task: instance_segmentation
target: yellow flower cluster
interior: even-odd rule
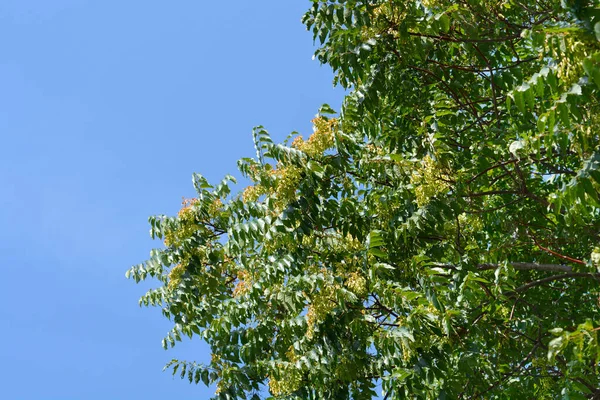
[[[291,146],[294,148],[301,149],[304,144],[305,143],[302,135],[297,135],[292,142]]]
[[[434,7],[438,7],[441,5],[439,0],[421,0],[421,4],[425,7],[429,9],[436,8]]]
[[[312,157],[319,156],[328,149],[332,148],[334,145],[334,137],[338,124],[338,120],[334,118],[330,119],[326,119],[322,117],[317,117],[312,120],[313,126],[313,133],[306,142],[301,136],[296,137],[291,146],[298,149]]]
[[[242,270],[237,273],[238,282],[236,286],[233,291],[233,297],[238,297],[243,295],[249,292],[252,286],[252,277],[246,270]]]
[[[349,274],[349,275],[344,285],[352,292],[359,297],[363,297],[368,294],[367,281],[365,277],[361,273],[357,272],[353,272]]]
[[[291,362],[296,362],[297,360],[297,356],[294,348],[292,347],[294,346],[290,346],[287,351],[286,354],[287,359]]]
[[[365,146],[365,150],[367,150],[368,155],[372,157],[382,156],[386,155],[386,151],[383,147],[377,146],[371,143],[370,143]]]
[[[221,379],[218,379],[215,394],[218,394],[226,391],[230,383],[227,378],[229,370],[231,370],[231,363],[223,359],[217,354],[212,353],[211,358],[211,364],[216,371],[218,375]]]
[[[296,193],[299,184],[302,178],[302,170],[298,167],[290,165],[287,166],[279,164],[278,168],[270,170],[268,173],[275,178],[275,184],[273,189],[268,190],[259,183],[255,185],[246,187],[242,194],[242,201],[246,203],[257,201],[261,195],[272,195],[276,198],[275,207],[279,211],[295,198]]]
[[[412,356],[412,351],[410,347],[405,344],[405,341],[401,341],[402,352],[402,356],[404,361],[409,361],[411,356]]]
[[[189,199],[183,198],[182,199],[182,207],[178,213],[178,215],[180,218],[192,213],[193,211],[193,206],[198,204],[198,199],[194,198]]]
[[[335,298],[335,290],[339,287],[336,285],[327,285],[314,295],[308,309],[306,316],[308,326],[306,336],[310,339],[314,338],[315,329],[318,324],[323,321],[328,314],[334,309],[336,304],[334,300]]]
[[[273,195],[274,194],[277,200],[275,203],[276,208],[280,209],[284,207],[295,198],[298,187],[302,178],[302,171],[299,167],[291,166],[281,166],[270,173],[277,175],[277,179]]]
[[[242,201],[245,203],[249,203],[256,202],[261,195],[265,193],[263,193],[263,188],[259,186],[249,186],[244,189],[244,190],[242,194]]]
[[[184,205],[178,213],[179,221],[179,225],[178,229],[165,232],[165,237],[164,242],[166,246],[177,245],[181,241],[192,236],[200,227],[196,222],[196,216],[193,207],[197,204],[197,199],[184,199],[182,203]]]
[[[372,19],[374,22],[369,26],[364,26],[362,29],[362,37],[365,41],[371,38],[379,36],[383,31],[393,35],[397,33],[397,26],[400,26],[406,16],[406,7],[404,4],[396,2],[383,2],[372,10]]]
[[[182,277],[186,270],[185,266],[181,264],[178,264],[172,268],[168,275],[168,289],[173,290],[175,290],[179,285],[181,283]]]
[[[351,235],[349,234],[344,236],[338,232],[336,232],[330,235],[330,240],[328,243],[328,247],[334,252],[351,253],[357,253],[364,250],[364,244]]]
[[[273,396],[283,396],[291,394],[296,391],[301,387],[302,379],[302,373],[291,364],[285,363],[286,364],[280,363],[277,366],[280,371],[281,379],[276,379],[272,377],[269,378],[269,390]]]
[[[414,186],[417,204],[421,206],[428,204],[431,198],[448,191],[450,186],[448,182],[450,181],[449,175],[440,164],[428,155],[421,160],[421,165],[411,173],[410,183]]]
[[[258,184],[246,188],[242,193],[242,201],[246,203],[251,202],[255,202],[259,199],[261,195],[272,195],[276,198],[275,206],[278,211],[295,198],[297,189],[302,177],[302,169],[293,165],[284,165],[280,163],[275,169],[262,170],[262,172],[266,172],[275,178],[275,184],[273,188],[268,190],[260,184],[260,172],[256,166],[251,166],[250,170],[254,173],[251,179]],[[312,157],[320,155],[328,149],[334,146],[334,133],[337,128],[338,123],[336,119],[326,119],[322,117],[317,117],[312,120],[314,132],[306,142],[301,136],[296,137],[292,143],[292,147],[300,150]],[[266,166],[270,168],[270,164]]]
[[[213,217],[217,216],[222,210],[223,206],[223,203],[221,199],[217,198],[212,202],[208,208],[208,214]]]
[[[554,52],[554,56],[560,60],[557,66],[557,76],[564,84],[566,88],[577,82],[583,73],[582,62],[581,62],[587,55],[585,50],[590,47],[589,46],[580,41],[577,36],[565,34],[560,39],[564,42],[565,53],[569,54],[572,57],[566,57],[557,51]]]

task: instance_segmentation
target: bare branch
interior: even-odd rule
[[[523,262],[511,262],[508,264],[512,266],[518,270],[529,270],[552,271],[571,272],[573,267],[562,264],[543,264]],[[491,270],[496,269],[502,265],[500,264],[494,264],[486,263],[484,264],[479,264],[478,267],[479,270]]]

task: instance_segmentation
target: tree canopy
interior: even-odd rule
[[[174,360],[168,366],[183,378],[217,386],[217,399],[273,398],[278,399],[373,399],[380,384],[385,399],[508,399],[523,398],[600,399],[600,103],[600,1],[573,0],[314,0],[303,21],[320,45],[315,56],[334,70],[336,83],[350,90],[339,113],[324,105],[315,119],[313,133],[276,144],[262,126],[252,132],[257,156],[239,160],[239,171],[253,183],[240,193],[230,192],[231,175],[214,186],[199,174],[193,176],[197,197],[186,201],[176,217],[150,217],[151,235],[164,241],[164,248],[154,250],[149,261],[130,269],[126,275],[138,281],[156,277],[162,285],[141,297],[140,304],[158,306],[174,325],[162,344],[168,349],[185,336],[201,338],[212,347],[210,362]]]

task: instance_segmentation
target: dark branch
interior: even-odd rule
[[[584,278],[598,280],[600,283],[600,273],[568,273],[561,275],[557,275],[544,278],[528,283],[517,288],[514,292],[520,293],[526,291],[532,287],[537,286],[554,281],[572,278]]]

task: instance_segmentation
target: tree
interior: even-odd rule
[[[373,398],[380,383],[386,399],[485,398],[600,398],[600,200],[600,104],[600,13],[598,1],[550,0],[391,0],[315,1],[302,20],[321,45],[315,55],[335,71],[335,82],[351,90],[339,115],[325,105],[313,121],[314,133],[306,140],[299,136],[290,143],[275,144],[262,126],[254,130],[256,157],[239,160],[239,171],[254,183],[241,193],[230,194],[230,175],[214,187],[198,174],[193,178],[198,197],[185,202],[177,217],[150,217],[151,235],[163,240],[166,247],[152,252],[151,259],[127,272],[137,281],[152,276],[164,284],[142,297],[141,304],[159,306],[175,325],[162,344],[171,347],[184,336],[199,336],[211,346],[213,357],[208,365],[173,360],[169,366],[191,381],[217,384],[216,398],[259,398],[266,385],[274,399]]]

